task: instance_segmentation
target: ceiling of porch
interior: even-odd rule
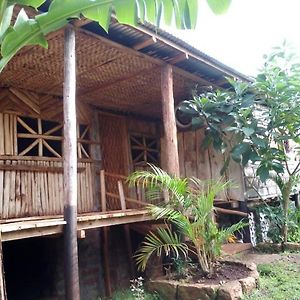
[[[160,68],[163,62],[149,58],[144,54],[105,39],[83,29],[77,27],[76,32],[77,78],[77,96],[80,101],[86,102],[102,108],[159,117],[161,93],[160,86]],[[16,87],[40,93],[62,96],[63,88],[63,49],[64,45],[63,38],[64,32],[62,30],[48,35],[49,48],[45,49],[40,47],[26,47],[13,58],[0,76],[0,83],[2,87]],[[174,71],[174,96],[177,101],[182,100],[189,96],[191,89],[196,85],[196,80],[191,79],[177,71]]]

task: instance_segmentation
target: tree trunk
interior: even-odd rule
[[[290,178],[286,184],[286,185],[282,194],[283,201],[283,205],[284,223],[282,228],[282,232],[284,243],[287,243],[288,229],[288,213],[290,197],[291,192],[292,188],[292,178]]]

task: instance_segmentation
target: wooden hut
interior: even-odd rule
[[[176,175],[195,176],[205,179],[219,176],[223,158],[218,154],[201,150],[202,131],[177,131],[174,112],[174,106],[191,96],[191,90],[197,85],[198,89],[204,89],[209,86],[226,87],[225,75],[248,81],[245,76],[227,67],[167,33],[148,25],[132,28],[113,21],[107,34],[96,23],[83,20],[70,25],[76,32],[76,115],[71,116],[77,122],[77,199],[77,220],[78,238],[84,238],[85,231],[125,224],[127,251],[131,252],[128,232],[133,228],[141,231],[150,226],[148,222],[151,218],[144,209],[142,191],[128,188],[124,182],[129,172],[145,167],[145,163],[153,163]],[[0,76],[0,236],[4,248],[6,243],[34,237],[62,235],[66,221],[63,216],[64,210],[64,138],[63,133],[64,29],[48,35],[49,49],[30,46],[23,49],[14,57]],[[236,181],[242,188],[229,191],[220,197],[219,202],[237,203],[244,200],[242,175],[237,166],[231,166],[228,176]],[[110,249],[104,233],[104,241],[99,249],[105,253],[103,265],[106,289],[109,294],[111,287],[109,272],[113,272],[108,259]],[[126,226],[135,223],[135,227]]]

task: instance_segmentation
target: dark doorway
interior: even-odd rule
[[[44,238],[32,238],[8,242],[3,243],[4,267],[8,300],[26,300],[51,299],[55,289],[54,286],[56,272],[55,269],[56,239]]]

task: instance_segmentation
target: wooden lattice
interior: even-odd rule
[[[147,165],[147,163],[151,163],[157,165],[159,165],[159,152],[160,154],[159,146],[159,142],[157,138],[155,137],[151,137],[143,135],[133,134],[131,134],[130,137],[131,155],[134,168],[135,169],[138,167],[142,167]]]
[[[56,122],[46,121],[39,118],[31,118],[18,116],[17,119],[17,130],[18,152],[18,156],[27,156],[25,155],[44,157],[42,156],[53,157],[62,157],[62,129],[63,125]]]

